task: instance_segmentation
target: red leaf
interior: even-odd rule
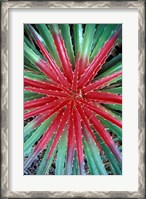
[[[25,87],[24,90],[26,90],[34,92],[41,94],[50,95],[50,96],[59,97],[68,97],[68,93],[67,95],[64,91],[58,91],[54,90],[56,91],[44,89],[32,87]]]
[[[93,132],[91,128],[88,120],[84,112],[83,111],[83,107],[80,107],[82,106],[78,103],[76,103],[76,107],[85,125],[93,139],[101,153],[102,150]]]
[[[55,32],[53,29],[53,25],[51,26],[52,28],[51,27],[52,37],[53,35],[55,45],[58,52],[59,57],[62,64],[62,65],[65,75],[70,83],[72,83],[73,74],[72,71],[72,67],[68,57],[64,43],[64,42],[60,33],[59,32]]]
[[[82,75],[86,68],[87,68],[88,64],[89,61],[87,57],[85,58],[81,57],[83,58],[80,58],[79,63],[80,66],[79,71],[79,77]]]
[[[107,112],[106,112],[104,108],[103,110],[100,106],[100,108],[96,106],[96,107],[92,105],[94,104],[89,103],[86,101],[80,99],[81,102],[84,103],[84,104],[88,109],[93,111],[97,114],[105,119],[106,119],[119,127],[122,128],[122,122],[111,115]]]
[[[55,100],[57,98],[55,98],[51,96],[49,97],[44,97],[37,99],[29,101],[24,103],[24,110],[31,109],[32,108],[39,107],[46,104],[47,103],[48,103]]]
[[[74,122],[74,126],[76,141],[77,152],[79,165],[80,170],[80,174],[82,175],[86,174],[84,172],[84,162],[83,151],[82,136],[81,123],[81,119],[75,107],[73,111]]]
[[[28,86],[39,88],[51,90],[60,90],[58,91],[62,90],[58,87],[50,83],[43,82],[39,81],[35,81],[30,79],[24,78],[24,83],[27,87]]]
[[[118,71],[120,72],[117,72],[113,74],[99,80],[97,80],[97,81],[92,83],[88,85],[84,88],[82,89],[84,90],[82,90],[84,94],[89,93],[87,92],[91,91],[95,89],[99,89],[104,86],[112,80],[118,77],[122,74],[122,71]]]
[[[39,114],[45,113],[46,114],[47,112],[48,116],[48,117],[55,113],[57,111],[65,105],[67,104],[68,100],[64,100],[62,103],[62,100],[58,99],[60,100],[57,100],[47,105],[43,106],[39,108],[24,114],[24,119],[25,119],[35,116]]]
[[[48,154],[47,158],[50,158],[56,146],[59,141],[64,130],[69,117],[70,112],[70,108],[71,107],[67,106],[65,112],[63,114],[62,119],[58,128],[58,129],[56,133],[56,135],[53,141],[52,145]]]
[[[40,70],[41,71],[49,78],[54,81],[54,82],[59,83],[59,81],[56,77],[56,75],[51,69],[48,64],[48,63],[41,59],[35,64]]]
[[[73,160],[75,147],[74,135],[75,137],[74,133],[75,134],[73,126],[73,120],[71,117],[68,125],[68,139],[67,154],[67,168],[66,166],[67,175],[71,175],[72,169]]]
[[[39,142],[34,149],[34,151],[38,151],[40,152],[45,146],[49,141],[51,138],[53,134],[54,133],[55,133],[58,128],[58,127],[63,116],[63,110],[60,110],[58,114],[55,119],[54,119],[49,127]]]
[[[89,92],[85,95],[86,99],[93,100],[101,103],[110,104],[110,103],[113,104],[122,104],[122,96],[120,95],[108,93],[103,92],[99,91],[101,92],[96,92],[92,91],[90,92]]]
[[[28,119],[29,118],[45,112],[47,111],[48,112],[55,108],[58,104],[62,102],[63,101],[59,99],[57,100],[56,100],[52,102],[45,104],[47,105],[41,106],[38,108],[34,110],[28,112],[24,114],[24,119]]]
[[[77,90],[78,81],[79,69],[79,54],[75,64],[75,69],[73,75],[72,89],[73,92],[76,92]]]
[[[72,106],[71,109],[68,125],[68,136],[67,151],[67,160],[66,171],[67,175],[71,175],[72,171],[72,167],[74,154],[75,147],[75,143],[74,138],[75,140],[75,134],[73,126],[73,119],[72,110]]]

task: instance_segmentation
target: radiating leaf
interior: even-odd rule
[[[75,60],[73,48],[72,43],[70,31],[71,31],[70,28],[71,27],[67,24],[61,24],[60,26],[61,32],[65,45],[65,46],[67,50],[68,55],[70,59],[70,61],[73,67],[75,64]]]
[[[65,130],[62,135],[59,142],[58,146],[58,150],[56,162],[56,166],[55,175],[60,175],[64,174],[64,166],[66,153],[67,145],[67,131]]]
[[[83,35],[82,24],[75,24],[73,25],[73,29],[74,37],[73,35],[74,43],[75,55],[77,58],[78,53],[81,53],[82,49]]]
[[[96,166],[95,170],[94,171],[90,170],[93,172],[94,172],[94,176],[96,172],[96,176],[98,173],[102,175],[107,175],[107,173],[104,167],[104,165],[100,157],[99,151],[97,147],[93,141],[91,137],[87,131],[86,130],[85,128],[84,130],[84,134],[85,140],[89,149],[89,150],[91,154],[91,159],[89,156],[90,161],[92,161],[92,166]]]

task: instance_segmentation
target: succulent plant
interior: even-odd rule
[[[51,166],[54,163],[55,175],[122,175],[122,51],[115,50],[122,46],[122,26],[118,24],[25,24],[24,27],[24,125],[24,169],[25,173],[35,162],[39,155],[40,157],[38,165],[35,175],[49,175]]]

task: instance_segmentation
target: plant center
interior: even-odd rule
[[[72,94],[70,96],[70,100],[75,102],[77,100],[82,98],[83,100],[84,97],[82,93],[82,92],[81,88],[80,90],[76,92],[72,92]]]

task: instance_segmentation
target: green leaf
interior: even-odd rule
[[[100,71],[99,70],[98,75],[102,74],[104,72],[114,66],[120,62],[121,64],[122,60],[122,54],[121,54],[117,55],[117,56],[112,58],[111,60],[106,62],[102,67]]]
[[[65,44],[65,48],[66,47],[69,58],[72,65],[73,67],[75,64],[75,60],[73,48],[72,43],[70,31],[70,26],[67,24],[62,24],[60,25],[61,33]]]
[[[46,82],[49,81],[47,77],[45,75],[41,74],[34,73],[32,72],[24,71],[24,78],[28,78],[29,79],[38,81],[42,81]]]
[[[104,30],[105,24],[99,24],[96,29],[96,31],[93,39],[92,50],[91,50],[93,53],[93,50],[95,47],[98,41],[101,36],[101,34],[102,34]],[[91,57],[90,60],[91,62]]]
[[[28,46],[30,48],[38,55],[43,59],[44,59],[44,58],[41,53],[37,50],[31,42],[24,36],[24,41]]]
[[[119,175],[121,175],[121,171],[120,166],[114,156],[111,152],[110,150],[105,144],[98,134],[97,132],[95,135],[99,141],[101,146],[101,147],[105,153],[111,164],[113,168],[115,173]]]
[[[26,25],[25,23],[24,28],[28,35],[30,39],[32,38],[35,42],[34,36],[30,30],[27,23]],[[32,26],[32,27],[35,32],[35,33],[43,45],[46,46],[46,44],[44,40],[40,35],[41,34],[37,34],[39,33],[34,29],[34,26]]]
[[[113,24],[108,24],[110,25],[106,25],[104,28],[104,30],[100,36],[100,37],[91,55],[90,60],[91,62],[95,56],[99,53],[100,49],[104,46],[105,42],[109,39],[113,31],[117,25]]]
[[[29,60],[27,57],[24,57],[24,66],[26,69],[39,73],[37,72],[41,73],[37,67],[31,62]]]
[[[101,74],[96,77],[95,79],[99,79],[107,76],[114,73],[119,71],[122,70],[122,62],[118,62],[118,63],[107,70]],[[120,76],[120,78],[121,78],[121,77]]]
[[[49,173],[49,171],[53,161],[56,154],[56,150],[55,148],[51,156],[47,162],[43,172],[43,174],[48,175]],[[48,155],[48,154],[47,153],[47,155]]]
[[[122,120],[122,112],[117,111],[108,109],[106,110],[113,115],[115,117],[120,120]]]
[[[75,149],[74,154],[74,158],[73,163],[72,174],[75,175],[79,175],[79,167],[77,157],[77,153]]]
[[[121,96],[122,92],[122,87],[116,87],[114,88],[106,88],[101,91],[117,94],[120,94]]]
[[[64,174],[64,168],[65,158],[67,146],[67,131],[65,130],[62,135],[58,145],[58,151],[57,155],[56,166],[55,175],[60,175]]]
[[[37,71],[37,69],[33,68],[33,66],[30,67],[30,65],[28,66],[29,65],[24,65],[24,69],[31,71]]]
[[[100,155],[99,151],[95,143],[90,135],[86,130],[85,128],[84,130],[84,137],[89,149],[95,164],[97,169],[101,175],[107,175],[107,173],[105,169],[102,161]]]
[[[120,76],[116,78],[109,83],[109,85],[122,84],[122,76]]]
[[[105,127],[109,128],[110,131],[117,135],[120,140],[122,140],[122,129],[121,129],[107,120],[105,120],[99,116],[97,116],[98,118]]]
[[[50,54],[55,61],[56,63],[59,67],[61,66],[57,51],[55,46],[53,38],[50,32],[50,31],[45,24],[37,24],[36,26],[38,29],[40,34],[44,40],[46,44],[46,46]]]
[[[24,91],[24,102],[26,102],[31,100],[40,98],[44,96],[45,95],[43,95],[36,93],[25,90]]]
[[[32,132],[24,137],[24,142],[26,142],[32,135],[36,130],[35,128]]]
[[[106,111],[116,118],[120,120],[122,120],[120,113],[113,110],[106,109]]]
[[[49,24],[48,26],[51,32],[52,33],[56,33],[56,34],[60,33],[59,26],[58,24]]]
[[[25,144],[26,140],[28,140],[36,130],[35,128],[32,132],[24,137],[24,142]],[[31,155],[29,154],[32,153],[33,149],[32,145],[31,148],[30,146],[26,153],[27,156]]]
[[[122,146],[119,146],[118,148],[122,153]]]
[[[28,60],[31,60],[29,61],[35,65],[40,59],[40,57],[36,54],[35,53],[32,49],[28,47],[26,43],[24,43],[24,56],[27,57]]]
[[[73,34],[74,32],[73,36],[74,42],[75,56],[77,57],[79,51],[81,54],[82,48],[83,35],[81,34],[83,34],[82,31],[83,31],[82,28],[82,24],[74,24],[73,29]]]
[[[36,174],[38,175],[42,175],[44,173],[44,169],[47,157],[48,154],[52,144],[54,138],[54,134],[48,144],[47,148],[44,155],[40,165],[38,169]],[[50,167],[51,165],[51,161],[49,165]],[[49,171],[49,166],[48,169]]]
[[[118,110],[118,111],[122,111],[122,105],[116,104],[105,104],[104,106],[109,109]]]
[[[95,25],[91,24],[87,24],[85,28],[85,32],[82,46],[82,51],[81,56],[84,60],[85,59],[89,60],[90,53],[92,44],[93,38],[95,31]]]
[[[89,168],[91,174],[94,175],[99,175],[99,173],[98,168],[97,168],[95,163],[94,162],[94,158],[93,160],[92,153],[90,151],[88,146],[84,139],[83,138],[84,147],[85,155],[87,159],[87,161]]]
[[[45,132],[51,123],[53,118],[55,117],[51,117],[48,119],[38,127],[34,133],[29,137],[24,144],[24,154],[27,154],[27,152],[29,149],[29,148],[33,146],[36,141],[40,139],[40,138]]]

